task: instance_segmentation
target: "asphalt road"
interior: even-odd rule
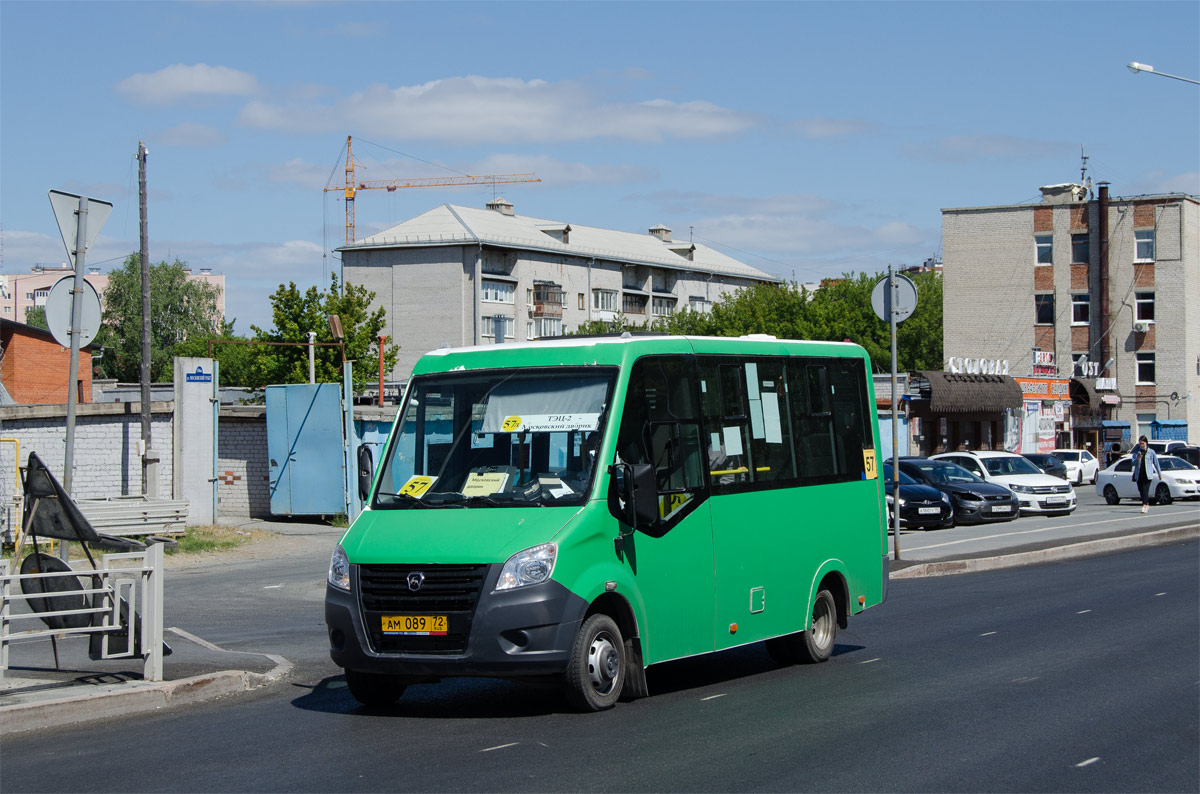
[[[461,680],[411,687],[396,707],[375,713],[357,707],[325,651],[320,611],[323,564],[304,557],[232,565],[218,577],[196,572],[173,577],[169,620],[228,648],[284,654],[297,665],[289,680],[238,698],[82,727],[8,736],[0,756],[0,791],[21,791],[1018,791],[1197,791],[1200,785],[1200,543],[1195,541],[1061,563],[962,576],[894,581],[887,602],[852,620],[829,664],[810,667],[776,668],[760,645],[651,669],[651,697],[593,715],[570,714],[560,693],[491,680]]]

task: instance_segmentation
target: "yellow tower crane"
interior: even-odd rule
[[[346,245],[353,244],[355,237],[355,213],[354,204],[357,191],[365,189],[385,189],[390,192],[403,188],[517,183],[542,182],[532,173],[472,176],[468,175],[459,176],[386,180],[357,180],[355,174],[355,164],[352,152],[352,136],[347,136],[346,147],[344,185],[339,187],[325,187],[324,192],[341,191],[344,195],[346,219]]]

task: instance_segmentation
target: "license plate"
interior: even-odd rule
[[[427,636],[432,635],[447,635],[447,615],[414,615],[388,616],[384,615],[382,619],[382,633],[390,635]]]
[[[991,507],[991,512],[998,513],[1007,513],[1012,511],[1011,505],[1000,505]]]
[[[1049,496],[1046,500],[1047,504],[1052,504],[1063,503],[1067,502],[1067,497],[1063,496]]]
[[[925,515],[926,514],[940,514],[940,508],[934,507],[923,507],[918,509],[919,514]]]

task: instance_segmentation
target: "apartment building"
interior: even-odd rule
[[[34,307],[44,307],[51,289],[61,278],[73,275],[75,269],[65,264],[60,266],[34,265],[28,273],[0,274],[0,318],[25,324],[27,309]],[[217,306],[218,316],[224,319],[225,305],[225,275],[213,273],[210,268],[200,268],[196,273],[185,267],[189,279],[205,282],[218,287]],[[95,288],[101,299],[108,284],[109,274],[101,272],[100,267],[86,267],[85,279]]]
[[[1032,414],[1038,395],[1026,389],[1024,414],[1042,424],[1057,445],[1089,446],[1093,451],[1109,449],[1113,441],[1128,443],[1139,436],[1200,438],[1200,198],[1187,194],[1110,197],[1108,183],[1100,183],[1098,193],[1074,184],[1045,186],[1039,203],[942,209],[944,282],[944,350],[953,363],[974,362],[976,370],[1048,380],[1049,392],[1070,393],[1070,409],[1050,421]]]
[[[387,312],[386,334],[401,345],[399,360],[389,378],[406,380],[419,356],[442,346],[503,344],[561,335],[590,320],[612,320],[621,313],[635,322],[669,315],[686,307],[700,312],[741,287],[781,280],[696,242],[673,240],[671,230],[660,224],[638,234],[517,215],[512,204],[501,197],[480,209],[446,204],[340,249],[344,281],[375,292],[373,308],[381,305]]]

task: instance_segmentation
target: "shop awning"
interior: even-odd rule
[[[1073,405],[1097,408],[1102,404],[1096,389],[1095,379],[1088,379],[1072,378],[1070,382],[1070,391],[1071,401]]]
[[[1023,393],[1021,387],[1012,377],[1000,375],[957,374],[940,371],[921,371],[914,373],[912,392],[929,401],[930,411],[935,414],[950,413],[998,413],[1010,409],[1020,409],[1023,404]]]

